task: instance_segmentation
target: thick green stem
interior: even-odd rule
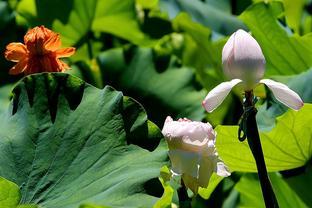
[[[181,187],[177,190],[178,194],[179,202],[179,207],[182,208],[191,208],[191,200],[188,196],[187,191],[187,189],[184,183],[182,177],[181,179]]]
[[[255,159],[258,172],[259,179],[265,204],[267,208],[279,208],[278,203],[271,184],[267,172],[264,157],[262,149],[258,130],[256,120],[256,115],[257,111],[254,105],[254,97],[252,91],[245,91],[245,97],[246,99],[244,104],[246,109],[251,110],[248,113],[246,124],[246,134],[248,143],[253,155]]]

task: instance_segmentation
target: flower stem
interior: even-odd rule
[[[187,189],[184,183],[182,177],[181,180],[181,187],[179,187],[177,191],[178,193],[179,203],[179,207],[182,208],[191,208],[191,199],[189,198],[187,193]]]
[[[255,159],[258,172],[258,175],[260,183],[265,204],[267,208],[279,208],[278,203],[275,195],[269,178],[267,172],[263,153],[260,140],[256,119],[256,115],[257,111],[254,105],[254,98],[253,91],[245,91],[245,97],[246,99],[244,105],[246,109],[250,109],[250,113],[249,111],[246,122],[246,134],[248,143],[253,155]]]

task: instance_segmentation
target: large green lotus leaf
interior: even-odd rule
[[[88,40],[88,33],[92,31],[109,33],[130,41],[135,43],[150,44],[151,39],[141,32],[139,23],[136,16],[135,4],[135,0],[87,0],[65,0],[67,1],[59,0],[42,0],[38,1],[32,0],[22,0],[19,4],[17,11],[22,18],[26,19],[28,24],[31,26],[42,24],[51,27],[62,35],[62,39],[65,45],[72,45],[84,39]]]
[[[148,120],[143,107],[129,97],[123,97],[122,93],[107,87],[101,90],[87,84],[75,77],[61,73],[45,73],[26,77],[16,86],[13,92],[13,99],[9,109],[1,114],[0,127],[0,175],[21,187],[21,204],[36,204],[41,207],[56,208],[73,208],[86,203],[104,205],[114,207],[151,207],[157,200],[146,184],[151,180],[157,180],[160,169],[167,161],[166,146],[162,141],[157,148],[161,134],[158,128]]]
[[[311,113],[312,109],[312,104],[305,104],[303,108],[298,111],[289,110],[288,112],[277,118],[275,128],[268,132],[262,131],[260,134],[262,146],[268,171],[276,171],[287,170],[303,166],[311,159],[312,151],[312,134],[311,127],[312,117]],[[253,172],[257,171],[254,159],[249,148],[247,141],[241,142],[237,138],[238,126],[218,126],[216,129],[218,138],[217,141],[217,149],[220,156],[232,171]]]
[[[278,19],[283,12],[283,6],[281,2],[274,1],[269,3],[260,2],[253,5],[243,12],[240,17],[248,27],[260,45],[266,58],[267,64],[267,75],[287,75],[296,74],[308,70],[312,65],[312,35],[308,34],[304,36],[299,36],[296,34],[290,34],[279,24]]]
[[[147,111],[150,119],[155,122],[160,126],[162,126],[166,116],[170,115],[174,117],[188,117],[189,119],[200,120],[204,117],[204,110],[201,105],[201,103],[207,93],[196,89],[194,74],[191,69],[178,66],[174,61],[173,57],[163,57],[158,59],[151,48],[134,48],[124,51],[119,48],[103,52],[98,58],[99,65],[104,76],[105,83],[111,85],[136,99],[143,104]],[[171,58],[172,62],[169,62]]]
[[[240,194],[239,207],[245,208],[250,207],[265,207],[258,178],[256,174],[245,174],[235,186],[235,188]],[[280,207],[287,207],[306,208],[308,207],[298,196],[287,184],[277,173],[270,174],[270,179],[276,196]]]

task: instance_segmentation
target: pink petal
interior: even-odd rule
[[[303,102],[297,93],[293,91],[284,84],[268,79],[263,79],[259,81],[269,87],[270,89],[273,93],[276,99],[285,105],[295,110],[299,110],[303,105]]]
[[[210,91],[202,103],[203,107],[209,112],[211,112],[219,106],[224,100],[234,86],[243,81],[239,79],[234,79],[230,81],[224,82],[220,84]]]

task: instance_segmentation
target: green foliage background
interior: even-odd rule
[[[169,167],[167,148],[160,131],[167,115],[177,118],[185,117],[195,120],[210,121],[216,128],[218,153],[233,172],[230,178],[223,178],[213,175],[207,189],[200,189],[198,195],[193,198],[192,207],[264,207],[254,161],[247,144],[237,140],[237,124],[242,111],[241,92],[234,91],[213,114],[206,114],[201,103],[208,91],[224,80],[221,62],[221,50],[229,35],[241,28],[251,32],[262,48],[267,62],[265,76],[282,82],[298,93],[306,104],[298,113],[288,109],[277,102],[271,93],[260,85],[256,90],[256,95],[260,98],[257,118],[266,162],[280,207],[311,207],[312,169],[311,165],[312,147],[312,87],[312,0],[283,0],[279,1],[243,0],[28,0],[0,0],[0,51],[4,52],[6,45],[11,42],[22,42],[24,33],[31,27],[43,25],[59,33],[64,46],[73,46],[77,48],[76,54],[65,61],[73,68],[65,73],[45,73],[24,77],[7,75],[12,64],[0,56],[0,208],[53,207],[75,208],[134,207],[168,207],[178,203],[175,182],[168,181]]]

